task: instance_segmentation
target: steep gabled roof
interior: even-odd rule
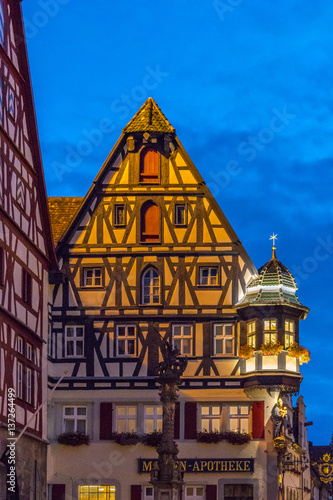
[[[124,133],[145,132],[154,132],[171,133],[175,133],[175,130],[166,118],[154,100],[150,96],[147,100],[134,116],[130,122],[126,126],[123,130]]]
[[[48,200],[50,217],[53,236],[54,244],[56,245],[73,219],[81,204],[82,204],[83,197],[49,197]]]

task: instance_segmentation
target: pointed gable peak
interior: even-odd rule
[[[156,103],[153,98],[149,97],[146,101],[123,130],[124,133],[145,132],[154,132],[171,133],[175,133],[175,130],[166,118]]]

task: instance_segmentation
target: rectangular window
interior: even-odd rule
[[[26,401],[31,404],[32,402],[32,370],[28,368],[26,370]]]
[[[214,327],[214,355],[234,355],[234,344],[235,340],[233,332],[233,325],[216,324]]]
[[[221,405],[208,405],[200,407],[201,421],[200,427],[202,432],[206,431],[209,432],[213,432],[218,431],[219,433],[221,429],[222,409]]]
[[[247,323],[247,341],[248,345],[254,348],[256,348],[256,322],[254,321],[250,321],[252,322]]]
[[[216,266],[212,267],[200,267],[199,272],[199,285],[206,286],[217,286],[218,284],[218,268],[219,267]]]
[[[17,365],[17,385],[16,394],[18,398],[23,398],[23,366],[22,364],[18,362]]]
[[[154,490],[153,486],[144,486],[144,493],[143,500],[153,500],[154,498]]]
[[[87,408],[83,406],[67,406],[63,408],[63,432],[79,432],[86,433],[87,415]]]
[[[116,489],[115,486],[85,485],[83,486],[79,486],[79,500],[115,500],[115,493]]]
[[[146,434],[151,433],[155,431],[162,431],[162,416],[163,414],[162,405],[155,405],[151,406],[144,406],[144,431]]]
[[[187,223],[187,214],[186,205],[184,204],[176,204],[175,207],[175,225],[186,225]]]
[[[123,325],[121,326],[117,326],[117,337],[116,341],[117,343],[117,347],[116,351],[118,356],[136,356],[136,347],[137,343],[136,336],[136,325]]]
[[[2,247],[0,247],[0,286],[4,284],[4,251]],[[0,175],[0,184],[1,182],[1,177]],[[0,201],[1,203],[1,198]]]
[[[192,355],[193,351],[193,329],[192,325],[173,325],[173,346],[178,349],[181,355]]]
[[[252,500],[254,499],[253,492],[253,485],[251,484],[225,484],[224,487],[224,500],[240,500],[238,499],[247,500]]]
[[[122,226],[126,224],[125,211],[125,205],[123,204],[115,205],[114,210],[114,225],[117,225]]]
[[[116,406],[116,429],[118,433],[125,432],[137,432],[137,410],[136,406]]]
[[[186,486],[185,489],[185,500],[204,500],[205,497],[204,492],[205,490],[203,486]]]
[[[71,356],[75,357],[79,357],[84,355],[84,326],[65,326],[65,356],[67,357]]]
[[[250,407],[247,405],[236,405],[229,407],[229,428],[231,431],[243,433],[249,433],[249,425]]]
[[[277,341],[277,323],[276,319],[267,319],[269,320],[264,320],[264,343],[276,343]]]
[[[32,304],[32,277],[30,273],[24,269],[22,269],[22,298],[24,302],[26,302],[30,307]]]
[[[87,287],[98,287],[102,286],[102,269],[100,268],[84,268],[83,273],[84,271],[84,286]]]
[[[295,341],[295,324],[294,320],[285,320],[285,348],[288,349]]]
[[[33,346],[29,343],[27,343],[26,348],[26,356],[28,360],[33,361],[35,360],[32,358],[34,358],[33,353],[34,355]]]
[[[24,355],[24,341],[23,337],[19,336],[17,338],[17,352],[23,355]]]

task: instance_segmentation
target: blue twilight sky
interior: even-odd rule
[[[100,167],[126,124],[148,96],[152,96],[175,128],[178,135],[257,267],[262,265],[272,257],[269,236],[278,232],[277,256],[293,273],[298,283],[301,302],[311,308],[309,316],[301,325],[301,343],[312,351],[311,363],[302,367],[304,378],[301,391],[305,398],[308,420],[314,420],[314,426],[309,428],[309,437],[316,444],[328,444],[333,428],[332,354],[333,342],[330,319],[332,291],[328,281],[333,275],[332,185],[333,129],[333,35],[333,2],[325,0],[315,4],[308,0],[280,0],[276,3],[257,0],[171,0],[167,2],[124,0],[120,2],[101,0],[94,3],[87,0],[24,0],[23,5],[33,85],[47,188],[50,196],[84,196]]]

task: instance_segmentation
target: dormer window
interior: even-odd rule
[[[264,343],[276,343],[277,341],[277,323],[276,319],[267,319],[265,320],[264,321]]]
[[[157,152],[153,149],[148,148],[143,150],[141,154],[140,161],[140,182],[145,183],[158,183],[159,171],[159,157]]]

